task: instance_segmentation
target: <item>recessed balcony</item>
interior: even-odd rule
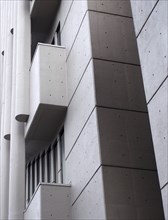
[[[34,54],[34,51],[38,42],[42,42],[44,43],[51,29],[60,4],[60,1],[62,0],[33,0],[31,3],[30,7],[31,19],[31,24],[32,42],[32,54]]]
[[[66,61],[66,51],[64,47],[57,46],[45,44],[38,44],[33,58],[32,65],[30,71],[30,115],[27,123],[25,129],[25,134],[26,140],[30,140],[51,141],[60,128],[64,120],[66,112],[67,106],[67,84]]]
[[[70,189],[71,189],[69,185],[59,184],[48,184],[42,183],[40,184],[39,184],[31,199],[24,213],[24,219],[27,220],[34,219],[32,220],[39,219],[46,219],[50,220],[61,219],[71,219],[70,193]]]

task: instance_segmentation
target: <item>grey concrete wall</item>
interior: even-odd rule
[[[161,202],[156,169],[145,98],[135,36],[131,11],[129,1],[62,1],[55,22],[50,38],[50,42],[59,20],[61,24],[61,30],[62,44],[67,50],[68,98],[69,102],[67,114],[65,122],[65,133],[66,183],[72,183],[72,195],[71,202],[73,219],[125,219],[126,216],[131,219],[163,219]],[[121,174],[117,174],[120,166]],[[124,184],[118,185],[120,181]],[[151,211],[156,208],[156,212]],[[124,185],[128,182],[127,187]],[[112,179],[116,179],[114,183]]]
[[[162,195],[165,214],[165,218],[168,219],[168,215],[167,211],[168,201],[167,187],[168,181],[168,141],[167,137],[168,133],[168,69],[168,60],[167,56],[168,46],[167,41],[168,43],[168,2],[164,0],[144,1],[132,1],[131,2],[137,39],[140,58],[141,65],[146,98],[148,107],[152,136],[155,152],[157,167]]]

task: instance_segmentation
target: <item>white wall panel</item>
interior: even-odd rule
[[[106,218],[105,205],[104,194],[103,183],[102,172],[101,167],[91,180],[82,193],[75,203],[72,207],[72,219],[81,220],[85,219],[89,220],[92,219],[101,220],[105,220]]]
[[[67,61],[67,68],[68,92],[68,99],[70,100],[81,78],[84,73],[85,69],[86,69],[90,59],[91,59],[91,48],[90,35],[89,24],[88,13],[87,13],[81,27],[69,57]]]
[[[86,121],[91,113],[95,105],[95,94],[94,89],[93,68],[92,63],[91,61],[86,71],[72,100],[68,108],[68,110],[66,118],[64,127],[65,131],[65,156],[66,158],[75,143],[76,140],[86,122]]]
[[[153,141],[154,143],[155,155],[157,163],[158,172],[161,188],[164,184],[168,182],[168,79],[167,79],[159,90],[151,101],[148,106],[152,133]]]
[[[87,0],[82,0],[84,1],[73,1],[73,3],[70,11],[67,18],[66,22],[62,31],[61,36],[62,45],[63,45],[66,47],[67,51],[67,55],[69,55],[70,50],[73,45],[73,43],[80,27],[80,26],[82,23],[83,18],[87,10]]]
[[[168,74],[168,59],[167,54],[168,46],[167,42],[168,24],[167,14],[168,12],[168,2],[166,1],[159,1],[159,2],[153,12],[138,38],[138,42],[140,58],[141,62],[143,77],[147,101],[150,101],[149,100],[158,88]]]
[[[152,0],[148,1],[148,0],[147,1],[143,0],[139,1],[135,0],[131,0],[131,4],[133,16],[135,29],[136,33],[137,36],[143,26],[152,10],[155,5],[157,1],[158,0]]]
[[[162,192],[163,205],[165,213],[165,220],[167,220],[168,218],[168,184],[162,189],[161,193]]]
[[[71,198],[72,204],[74,201],[91,178],[96,170],[99,166],[101,162],[100,161],[99,139],[98,132],[97,123],[97,119],[96,110],[94,110],[86,125],[77,141],[70,155],[67,159],[66,162],[66,183],[70,183],[71,181],[72,187],[71,191],[72,193],[72,200]]]

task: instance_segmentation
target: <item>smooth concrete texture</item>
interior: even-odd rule
[[[133,17],[132,16],[130,4],[130,1],[128,0],[125,1],[121,0],[116,1],[106,0],[107,1],[101,0],[88,0],[88,9],[103,13],[107,13],[123,16]]]
[[[48,36],[47,35],[47,39],[46,42],[51,43],[53,39],[54,35],[55,37],[56,32],[59,22],[60,22],[61,37],[62,39],[63,35],[62,32],[64,28],[64,26],[66,23],[71,7],[74,1],[73,0],[63,1],[65,0],[61,1],[60,0],[59,10],[57,11],[57,15],[54,20],[53,25]],[[65,42],[63,42],[63,44],[67,49],[67,46]]]
[[[99,144],[99,136],[97,126],[97,116],[96,111],[95,109],[87,122],[74,147],[71,153],[67,159],[65,163],[66,177],[65,182],[68,183],[72,183],[72,187],[71,192],[72,192],[71,203],[73,203],[78,196],[96,171],[98,167],[99,167],[101,162]]]
[[[95,87],[96,91],[96,102],[98,106],[103,106],[111,108],[115,108],[126,109],[131,110],[142,111],[146,112],[147,110],[144,92],[142,79],[140,67],[132,65],[111,62],[100,60],[93,60],[94,68]]]
[[[24,129],[24,124],[17,121],[15,119],[13,113],[11,128],[11,138],[10,159],[10,170],[9,191],[9,209],[8,218],[11,219],[22,220],[23,218],[23,213],[25,201],[25,150]]]
[[[138,35],[143,26],[153,9],[158,0],[154,0],[146,1],[143,0],[139,1],[131,0],[131,4],[134,21],[134,24],[136,35]]]
[[[97,172],[90,181],[83,191],[80,196],[73,205],[72,208],[72,219],[81,220],[85,219],[89,220],[92,219],[101,220],[105,220],[106,218],[105,202],[104,193],[103,180],[102,173],[102,169],[99,169]]]
[[[91,49],[91,43],[89,25],[89,20],[88,13],[87,13],[83,21],[79,32],[77,36],[70,54],[67,61],[67,73],[68,93],[68,102],[71,99],[81,79],[82,75],[83,75],[92,56]]]
[[[64,119],[65,114],[67,105],[67,76],[65,58],[65,48],[49,45],[43,44],[39,44],[34,56],[30,73],[30,84],[31,88],[30,95],[30,116],[27,124],[25,133],[26,139],[32,139],[48,141],[52,139],[57,131],[58,131]],[[45,130],[47,126],[47,131]]]
[[[2,135],[1,136],[1,144],[0,142],[1,147],[0,164],[1,172],[0,187],[1,185],[0,191],[1,189],[0,205],[1,203],[0,212],[1,214],[0,219],[8,219],[9,201],[9,179],[10,161],[10,142],[4,139]]]
[[[30,19],[30,13],[29,15],[30,7],[30,2],[28,1],[17,1],[16,4],[17,8],[16,19],[17,19],[15,33],[17,33],[16,52],[16,93],[15,114],[16,120],[23,122],[27,121],[29,113],[29,89],[30,89],[29,84],[29,80],[30,58],[30,50],[31,40]]]
[[[89,117],[95,106],[95,92],[94,87],[93,68],[93,64],[91,61],[86,71],[72,100],[68,108],[68,111],[66,117],[64,126],[65,134],[65,158],[67,157],[71,150],[87,120]]]
[[[89,14],[91,37],[91,38],[93,57],[96,58],[115,61],[122,62],[126,63],[139,64],[139,59],[137,51],[137,47],[135,37],[133,25],[133,22],[131,18],[124,17],[101,13],[97,12],[92,12],[92,10]]]
[[[164,209],[165,213],[165,220],[168,220],[168,183],[161,191],[162,194],[163,204]]]
[[[5,63],[5,69],[4,73],[5,81],[5,88],[4,95],[5,95],[4,99],[5,103],[4,108],[4,129],[3,127],[4,137],[5,139],[10,140],[10,136],[11,132],[10,130],[11,120],[11,105],[12,87],[12,68],[13,50],[13,37],[10,31],[9,31],[7,35],[7,48],[5,58],[6,56]],[[12,7],[9,11],[11,14],[11,12],[13,8]]]
[[[148,105],[150,120],[152,134],[155,152],[155,157],[156,157],[158,173],[160,182],[160,186],[163,187],[168,181],[168,79],[167,79]]]
[[[127,220],[125,219],[134,220],[164,220],[163,212],[161,202],[160,193],[158,190],[158,184],[157,173],[149,171],[132,169],[127,169],[111,167],[104,167],[102,168],[104,187],[105,197],[106,211],[106,215],[107,219],[114,220]]]
[[[142,70],[146,99],[148,103],[149,116],[155,153],[155,155],[158,173],[160,185],[162,187],[167,184],[168,178],[168,161],[167,157],[168,153],[167,136],[168,132],[167,111],[168,107],[167,100],[168,87],[167,82],[168,71],[167,52],[168,46],[167,42],[168,24],[167,13],[168,15],[168,2],[163,0],[155,1],[140,1],[136,2],[132,0],[131,3],[134,21],[134,25],[137,32],[140,27],[143,27],[137,38],[139,52]],[[165,216],[166,216],[167,208],[165,204],[166,199],[168,202],[168,198],[165,193],[163,200]]]
[[[67,50],[67,55],[69,55],[70,50],[72,46],[78,31],[79,31],[79,29],[85,14],[87,10],[87,1],[73,1],[73,3],[71,7],[71,9],[68,15],[67,20],[61,33],[62,37],[62,44],[66,46]],[[70,33],[72,34],[67,34]]]
[[[168,66],[168,59],[167,54],[168,46],[167,42],[168,24],[167,13],[168,15],[168,2],[166,1],[159,1],[153,12],[149,18],[148,22],[145,25],[142,31],[137,40],[138,44],[142,70],[145,90],[147,102],[151,99],[153,95],[159,87],[168,74],[167,70]]]
[[[51,184],[40,184],[36,190],[32,199],[24,214],[24,218],[25,220],[36,219],[40,219],[44,220],[49,219],[47,220],[64,219],[71,219],[71,212],[69,204],[70,204],[70,200],[71,196],[70,191],[71,187],[67,185]]]
[[[101,151],[102,164],[110,165],[114,166],[129,167],[143,169],[156,169],[154,154],[148,118],[146,114],[120,110],[116,110],[104,108],[98,108],[98,120],[99,132]]]

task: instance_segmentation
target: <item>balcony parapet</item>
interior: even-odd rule
[[[30,140],[51,141],[60,128],[63,122],[66,113],[67,105],[67,84],[66,61],[66,52],[65,48],[53,45],[43,44],[39,43],[36,50],[33,58],[32,65],[30,71],[30,115],[27,123],[25,129],[25,134],[26,140]]]
[[[71,219],[71,207],[70,202],[71,196],[70,192],[71,188],[70,185],[60,184],[44,183],[40,183],[37,187],[25,211],[24,212],[24,218],[25,220],[34,219],[49,219],[47,220],[54,219]]]

